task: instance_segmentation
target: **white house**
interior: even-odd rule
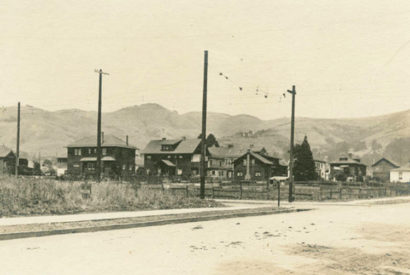
[[[395,182],[410,183],[410,163],[408,163],[408,164],[404,166],[399,168],[393,169],[390,172],[390,180],[391,182]]]

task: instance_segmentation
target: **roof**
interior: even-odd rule
[[[402,167],[390,170],[391,171],[395,171],[399,172],[410,171],[410,163],[408,163]]]
[[[137,148],[131,145],[127,145],[127,143],[123,140],[113,135],[105,135],[101,145],[103,147],[119,147],[133,149],[137,149]],[[97,140],[95,136],[91,136],[89,137],[85,137],[74,142],[66,146],[69,148],[72,147],[96,147],[97,145]]]
[[[151,140],[144,149],[141,153],[144,154],[192,154],[197,148],[201,142],[201,139],[192,139],[168,140],[164,140],[160,139],[162,140]],[[172,145],[173,144],[178,144],[175,149],[176,150],[170,151],[161,151],[161,146],[164,145],[170,145],[170,141]]]
[[[265,156],[257,153],[253,151],[249,151],[247,152],[235,160],[235,161],[247,155],[248,153],[256,159],[257,159],[263,163],[269,165],[273,165],[274,163],[270,160],[275,159],[279,160],[279,158],[269,156]]]
[[[383,157],[384,158],[382,158],[373,164],[372,167],[376,166],[381,162],[384,160],[386,162],[392,165],[393,167],[397,168],[401,167],[400,166],[389,160]]]
[[[4,145],[0,145],[0,157],[6,157],[11,151],[14,155],[14,153],[11,149]]]
[[[314,162],[326,163],[326,161],[317,159],[314,159]]]
[[[332,165],[355,165],[366,166],[366,165],[352,158],[348,157],[347,158],[346,156],[347,160],[340,160],[329,163]]]
[[[250,154],[254,157],[262,162],[262,163],[270,165],[273,165],[273,163],[269,160],[263,156],[254,152],[251,151]]]
[[[209,147],[208,150],[210,154],[212,157],[221,158],[229,157],[236,158],[241,156],[242,154],[243,156],[243,150],[241,153],[241,150],[237,147],[218,147],[212,146],[214,147]]]

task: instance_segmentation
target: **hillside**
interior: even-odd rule
[[[334,159],[339,154],[349,151],[363,157],[368,164],[381,155],[385,155],[400,163],[407,162],[410,158],[408,148],[410,148],[410,110],[402,112],[375,117],[355,119],[328,119],[296,118],[296,142],[301,141],[306,133],[316,157]],[[149,140],[155,138],[177,138],[182,136],[193,137],[199,135],[201,128],[201,112],[195,112],[181,114],[167,109],[157,104],[145,104],[137,106],[132,106],[113,112],[103,113],[103,132],[125,138],[129,134],[130,142],[143,149]],[[64,154],[65,150],[64,146],[83,136],[96,135],[96,113],[74,109],[51,112],[30,106],[23,106],[21,116],[21,149],[33,155],[53,156]],[[289,119],[264,120],[248,115],[238,115],[234,116],[218,113],[208,113],[207,133],[214,133],[222,144],[232,143],[245,149],[252,145],[256,147],[265,147],[273,154],[286,158],[289,144],[289,134],[290,128]],[[16,107],[8,107],[0,109],[0,143],[14,148],[16,132]],[[249,132],[246,136],[241,132]]]

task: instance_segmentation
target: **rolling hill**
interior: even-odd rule
[[[334,159],[340,154],[351,152],[362,157],[364,162],[369,163],[384,155],[399,163],[406,163],[410,158],[410,110],[394,113],[381,116],[355,119],[317,119],[300,117],[296,118],[296,134],[295,143],[300,142],[306,134],[316,158]],[[21,149],[33,155],[52,156],[64,154],[66,145],[79,138],[96,134],[96,112],[73,109],[52,112],[29,106],[23,106],[21,113]],[[167,109],[157,104],[145,104],[124,108],[117,111],[103,114],[103,132],[125,138],[128,134],[132,143],[143,149],[150,139],[166,137],[171,138],[198,136],[201,130],[201,112],[193,112],[182,114]],[[289,136],[290,126],[288,118],[284,118],[272,120],[263,120],[246,114],[234,116],[220,113],[208,113],[208,119],[207,132],[215,135],[222,144],[231,143],[245,150],[251,146],[258,147],[264,147],[273,154],[286,158],[289,144]],[[5,107],[0,109],[0,144],[15,148],[16,132],[16,107]]]

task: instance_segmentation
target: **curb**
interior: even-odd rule
[[[112,230],[136,228],[154,226],[158,226],[172,224],[177,224],[195,222],[216,220],[233,218],[244,217],[259,216],[268,215],[289,213],[305,211],[309,211],[313,209],[286,209],[274,211],[272,209],[262,208],[257,209],[248,209],[244,210],[242,209],[235,212],[220,211],[221,213],[206,215],[195,217],[178,217],[178,215],[187,215],[185,214],[178,214],[164,215],[163,219],[147,221],[143,221],[127,223],[119,223],[108,225],[100,225],[84,227],[49,230],[10,233],[0,234],[0,240],[8,240],[25,238],[38,237],[76,233],[86,233]],[[124,218],[119,219],[114,219],[104,220],[114,222],[120,220],[124,220]],[[88,222],[98,223],[98,221],[92,220]],[[64,223],[57,223],[59,224],[65,224]]]

